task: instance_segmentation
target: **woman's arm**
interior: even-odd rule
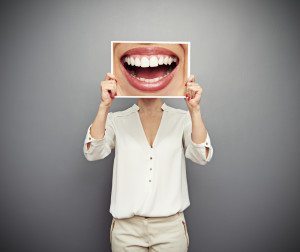
[[[213,153],[213,148],[211,144],[210,138],[204,123],[202,119],[200,107],[200,102],[202,90],[201,86],[195,82],[195,78],[192,74],[187,81],[185,85],[187,86],[186,100],[189,111],[187,115],[185,123],[184,132],[185,153],[186,157],[197,163],[204,165],[211,160]]]
[[[110,154],[112,150],[115,146],[115,131],[112,118],[113,116],[111,112],[103,111],[99,107],[99,111],[95,120],[88,128],[86,136],[84,143],[83,151],[85,156],[88,161],[95,161],[104,158]],[[99,133],[99,138],[95,138],[92,134],[93,129],[97,131],[97,127],[103,131],[102,138]],[[98,123],[98,116],[102,117],[100,118]],[[105,113],[104,116],[100,114]],[[103,122],[105,126],[103,128]],[[97,125],[94,129],[94,125]]]
[[[190,109],[190,113],[192,124],[192,131],[191,138],[194,143],[199,144],[204,143],[207,137],[207,131],[205,127],[204,123],[202,119],[200,110],[200,106],[199,105],[199,109],[191,110]],[[209,152],[209,148],[207,147],[205,147],[206,152],[205,153],[207,159]]]
[[[102,103],[100,103],[97,114],[91,126],[90,131],[91,138],[93,138],[97,140],[99,140],[103,139],[105,132],[105,126],[107,118],[108,112],[109,114],[110,107],[107,106]],[[90,147],[90,142],[88,142],[87,145],[87,151]]]
[[[99,106],[97,114],[92,124],[88,128],[86,136],[84,143],[83,151],[85,156],[88,161],[93,161],[105,158],[106,156],[110,154],[111,150],[115,145],[115,134],[113,125],[112,120],[112,115],[109,111],[112,104],[113,99],[116,94],[116,80],[113,75],[108,73],[105,78],[105,81],[101,81],[101,102]]]

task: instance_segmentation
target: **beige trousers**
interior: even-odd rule
[[[120,219],[113,218],[112,221],[110,231],[110,239],[112,252],[126,252],[124,251],[141,252],[147,251],[154,252],[187,252],[189,244],[189,236],[185,218],[183,212],[180,212],[174,215],[166,217],[149,217],[135,216],[130,218]]]

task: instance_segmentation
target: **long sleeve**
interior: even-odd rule
[[[112,112],[108,112],[106,122],[105,129],[105,133],[103,138],[101,139],[96,139],[91,136],[91,128],[92,124],[89,125],[84,142],[83,151],[84,155],[88,161],[94,161],[98,160],[103,159],[110,154],[112,150],[115,146],[115,132],[112,120]],[[91,142],[89,149],[87,149],[87,143]]]
[[[212,158],[213,154],[213,148],[211,144],[210,136],[209,135],[207,131],[207,133],[206,140],[202,143],[198,144],[192,141],[191,135],[192,133],[192,124],[191,117],[189,112],[188,111],[185,120],[183,138],[183,142],[185,154],[185,157],[189,159],[198,164],[203,165],[207,164]],[[208,155],[206,158],[206,147],[210,148],[209,149]]]

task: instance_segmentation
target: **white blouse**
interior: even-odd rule
[[[152,217],[159,217],[168,216],[184,210],[190,205],[187,182],[185,157],[200,165],[204,165],[211,160],[213,153],[213,149],[208,132],[205,142],[198,144],[194,143],[191,138],[192,127],[192,123],[189,111],[173,108],[164,103],[161,107],[163,111],[161,122],[152,147],[150,145],[145,134],[138,111],[140,106],[134,104],[126,110],[108,113],[105,128],[105,136],[101,139],[95,139],[91,137],[90,130],[91,124],[88,128],[83,148],[84,155],[88,161],[93,161],[103,159],[110,154],[112,149],[115,148],[115,154],[113,166],[113,171],[110,212],[114,218],[127,218],[137,215]],[[209,152],[206,158],[205,147],[209,147]],[[91,142],[88,150],[86,144]]]

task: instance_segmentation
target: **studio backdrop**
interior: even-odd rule
[[[87,127],[95,117],[100,101],[100,82],[111,69],[111,41],[189,41],[191,46],[190,71],[203,89],[201,101],[201,112],[214,148],[214,156],[207,166],[200,166],[187,159],[187,172],[191,205],[185,212],[190,238],[190,252],[287,252],[300,250],[299,233],[299,174],[300,153],[299,138],[299,66],[300,61],[299,46],[299,1],[293,1],[207,0],[191,1],[35,1],[24,1],[6,1],[1,4],[1,28],[0,109],[1,113],[0,192],[0,251],[7,252],[89,252],[110,251],[109,230],[112,216],[109,212],[113,158],[114,153],[102,160],[90,162],[85,159],[82,149]],[[121,98],[114,101],[111,111],[124,110],[136,102],[136,98]],[[187,110],[184,97],[170,98],[164,97],[164,101],[170,106]]]

